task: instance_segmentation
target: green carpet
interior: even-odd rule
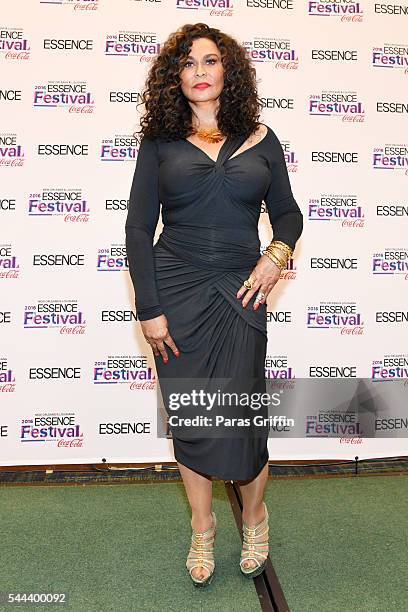
[[[2,605],[1,610],[21,609],[113,612],[185,612],[189,611],[258,612],[260,606],[253,582],[241,577],[238,566],[240,540],[223,482],[213,482],[214,506],[218,521],[216,541],[216,577],[208,590],[194,589],[184,567],[191,534],[189,506],[182,483],[55,486],[1,486],[0,518],[2,530],[0,591],[67,592],[69,604],[64,606]],[[404,475],[394,476],[268,480],[265,498],[270,516],[270,556],[286,597],[291,612],[406,612],[408,608],[406,594],[408,579],[408,480]]]
[[[133,611],[153,612],[228,611],[253,612],[261,609],[253,582],[240,575],[238,564],[241,543],[223,483],[213,482],[214,510],[217,516],[218,528],[216,539],[216,575],[212,584],[202,591],[194,587],[184,566],[191,538],[189,507],[183,485],[179,483],[123,485],[51,486],[17,486],[1,488],[0,520],[2,529],[0,591],[67,592],[68,606],[36,605],[2,606],[1,610],[26,609],[112,612]]]
[[[270,556],[286,597],[291,612],[408,612],[407,588],[408,579],[408,480],[405,476],[308,479],[298,480],[269,480],[265,496],[270,516]]]

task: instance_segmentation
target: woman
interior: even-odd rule
[[[249,377],[248,389],[265,390],[264,367],[267,341],[266,324],[266,298],[277,281],[303,230],[303,217],[292,193],[281,145],[273,130],[265,124],[258,123],[260,104],[256,89],[256,73],[244,48],[228,35],[203,23],[183,26],[168,38],[150,69],[142,99],[147,111],[141,122],[142,137],[131,189],[126,229],[126,245],[138,316],[144,336],[152,349],[161,387],[169,379],[232,379],[241,390]],[[268,553],[268,514],[263,495],[268,475],[268,429],[258,436],[248,433],[219,437],[213,435],[190,437],[172,428],[174,452],[192,511],[192,537],[186,565],[195,586],[205,586],[211,582],[215,567],[213,552],[217,517],[211,510],[213,477],[239,481],[243,502],[243,544],[239,566],[244,575],[254,577],[264,569]],[[266,203],[275,238],[261,257],[258,224],[262,199]],[[152,245],[162,202],[163,229],[156,244]]]

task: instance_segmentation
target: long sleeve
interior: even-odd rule
[[[153,247],[153,240],[160,212],[160,204],[158,192],[158,181],[159,167],[156,141],[143,136],[140,144],[130,193],[128,213],[125,226],[126,238],[126,248],[128,260],[129,270],[135,293],[135,302],[138,319],[143,321],[156,317],[163,313],[157,288]]]
[[[269,218],[273,231],[273,238],[287,243],[293,250],[303,230],[303,215],[293,195],[291,187],[283,150],[279,140],[275,133],[271,129],[273,138],[272,147],[272,156],[271,181],[264,199],[267,209]]]

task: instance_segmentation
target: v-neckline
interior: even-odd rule
[[[219,162],[222,153],[226,145],[230,140],[231,136],[227,134],[227,136],[220,148],[218,152],[218,154],[216,160],[215,160],[211,157],[201,148],[197,145],[186,139],[182,139],[191,145],[195,148],[197,149],[215,165]]]
[[[193,143],[185,138],[183,140],[192,146],[196,149],[210,161],[214,166],[218,166],[223,154],[227,144],[229,144],[233,139],[231,135],[227,135],[225,140],[219,150],[216,161],[212,158],[201,148],[197,145]],[[232,160],[248,152],[255,148],[263,142],[269,135],[270,130],[268,126],[265,124],[267,128],[266,134],[256,143],[250,147],[245,149],[236,155],[233,154],[242,146],[242,144],[246,141],[246,137],[242,141],[242,137],[238,143],[238,146],[233,145],[232,155],[228,157],[228,161]]]

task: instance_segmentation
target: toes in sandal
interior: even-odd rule
[[[214,553],[214,543],[216,528],[216,517],[213,511],[212,516],[213,522],[210,528],[203,532],[192,530],[191,544],[186,563],[190,576],[195,586],[202,587],[209,585],[211,583],[215,570]],[[193,575],[193,570],[198,567],[203,568],[208,574],[205,578],[200,579]]]
[[[246,577],[253,578],[262,573],[266,566],[269,550],[269,535],[268,512],[265,502],[263,502],[265,513],[264,519],[252,527],[248,527],[243,521],[243,543],[241,552],[240,567],[241,571]],[[244,567],[244,562],[248,560],[254,560],[255,566]]]

